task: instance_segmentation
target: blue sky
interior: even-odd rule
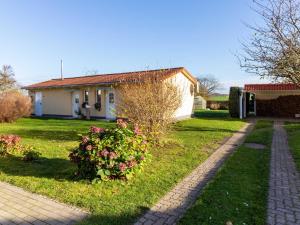
[[[14,68],[17,80],[23,85],[58,77],[60,73],[60,59],[64,59],[64,77],[76,76],[85,74],[89,71],[96,70],[100,73],[109,73],[159,68],[184,66],[194,75],[212,74],[224,84],[224,93],[230,85],[241,85],[245,83],[262,82],[257,77],[247,74],[241,70],[233,53],[240,51],[240,41],[248,37],[249,31],[242,22],[252,23],[257,20],[256,15],[250,10],[251,0],[151,0],[100,0],[96,1],[62,0],[41,1],[37,0],[0,0],[1,13],[0,18],[1,33],[0,38],[0,64],[10,64]]]

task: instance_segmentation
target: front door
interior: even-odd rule
[[[35,95],[35,115],[38,116],[42,116],[43,112],[42,114],[42,92],[36,92]]]
[[[107,91],[106,102],[106,118],[109,119],[113,120],[116,119],[115,104],[115,95],[113,91],[112,90],[108,90],[110,91]]]
[[[78,118],[80,114],[80,104],[79,102],[80,96],[78,92],[73,92],[72,95],[72,115],[74,118]]]

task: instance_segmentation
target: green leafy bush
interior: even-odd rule
[[[27,146],[26,148],[28,149],[24,151],[23,154],[23,161],[29,162],[38,160],[40,158],[41,154],[42,153],[33,150],[33,147]]]
[[[6,156],[10,154],[17,153],[21,153],[23,154],[23,158],[21,158],[25,161],[33,161],[39,159],[39,158],[41,154],[38,152],[34,151],[34,149],[32,146],[26,145],[22,145],[21,142],[21,137],[20,137],[16,135],[8,134],[10,135],[0,135],[0,156]]]
[[[76,173],[76,176],[81,179],[87,179],[95,181],[117,179],[130,179],[136,172],[140,171],[149,155],[148,150],[149,144],[139,128],[135,125],[134,129],[130,129],[125,121],[118,119],[116,128],[105,129],[92,126],[87,136],[81,136],[81,140],[79,146],[72,151],[69,156],[71,161],[77,165],[78,169]]]
[[[229,101],[229,110],[230,116],[234,118],[239,117],[239,102],[240,88],[238,87],[232,87],[230,88]]]

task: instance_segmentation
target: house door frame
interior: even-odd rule
[[[116,119],[115,104],[115,94],[113,90],[111,89],[112,90],[107,90],[106,95],[106,118],[112,120]],[[113,96],[113,102],[110,100],[112,100],[110,95],[112,94]]]
[[[36,92],[35,95],[35,116],[42,116],[43,114],[42,96],[42,92]]]
[[[73,118],[77,118],[79,117],[79,113],[78,113],[80,109],[80,93],[78,91],[74,91],[73,93],[72,91],[72,114]]]

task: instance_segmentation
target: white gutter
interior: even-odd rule
[[[243,92],[242,92],[239,97],[239,104],[240,112],[239,113],[240,119],[243,119]]]

